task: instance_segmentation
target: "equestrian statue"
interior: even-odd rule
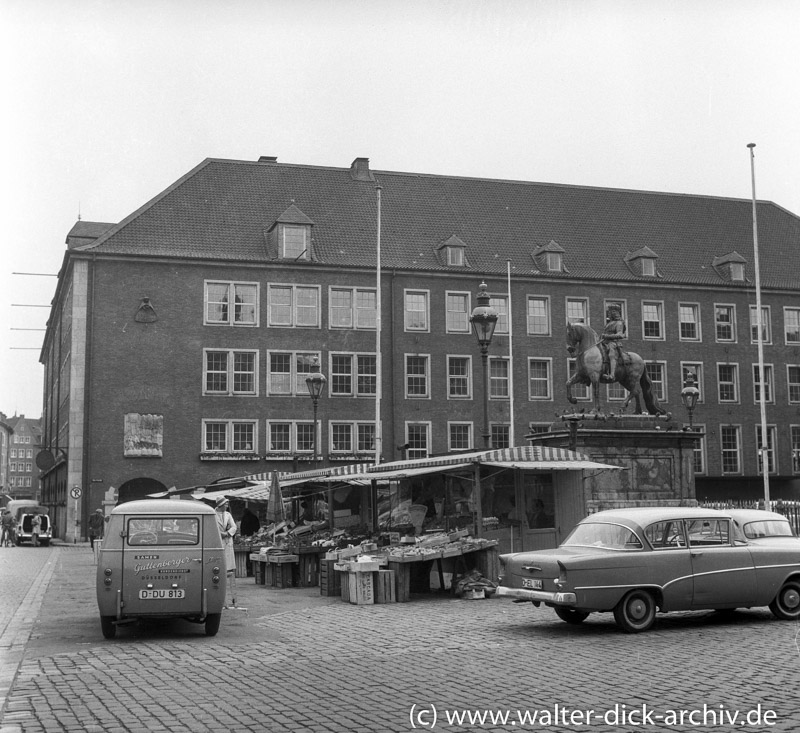
[[[629,392],[622,406],[623,412],[635,398],[637,413],[642,413],[642,401],[650,415],[665,414],[665,410],[660,406],[651,381],[646,371],[644,360],[637,353],[621,350],[619,343],[626,335],[626,326],[619,307],[612,305],[607,308],[607,323],[600,340],[592,328],[582,323],[567,323],[567,350],[576,360],[575,374],[566,382],[567,396],[570,403],[577,403],[572,393],[573,384],[591,385],[593,390],[594,412],[600,412],[599,394],[601,383],[618,383]]]

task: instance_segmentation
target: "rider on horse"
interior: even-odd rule
[[[606,325],[598,343],[604,351],[604,373],[601,377],[601,381],[609,383],[616,381],[615,375],[618,361],[622,359],[622,353],[618,342],[626,337],[626,325],[622,317],[620,306],[613,305],[608,306],[606,313]]]

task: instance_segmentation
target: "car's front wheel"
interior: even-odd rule
[[[790,580],[783,584],[775,598],[769,605],[770,610],[777,618],[787,620],[793,620],[800,619],[800,583],[796,580]]]
[[[559,618],[567,623],[576,625],[581,623],[589,616],[588,612],[581,611],[574,609],[559,606],[555,606],[554,611]]]
[[[633,590],[626,594],[614,609],[614,618],[619,627],[627,633],[637,633],[646,631],[654,624],[656,609],[655,599],[650,592],[643,590]]]

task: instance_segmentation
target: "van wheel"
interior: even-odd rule
[[[117,627],[114,623],[114,616],[101,616],[100,619],[102,632],[105,639],[115,639]]]
[[[45,547],[49,546],[50,542],[50,540],[48,539],[42,539],[44,540],[40,540],[40,545],[44,547]]]
[[[205,622],[205,632],[207,636],[215,636],[219,630],[221,619],[221,614],[207,614]]]
[[[614,609],[614,618],[619,627],[627,633],[638,633],[648,630],[654,623],[656,611],[656,604],[652,594],[644,590],[633,590],[626,594]]]
[[[775,598],[769,605],[770,610],[777,618],[785,620],[793,620],[800,619],[800,583],[796,580],[790,580],[783,584]]]
[[[553,609],[559,618],[567,623],[575,625],[581,623],[589,616],[588,612],[581,611],[574,609],[557,606]]]

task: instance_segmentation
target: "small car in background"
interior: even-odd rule
[[[778,619],[800,620],[800,554],[794,542],[778,544],[738,536],[731,513],[695,507],[622,508],[595,513],[582,520],[557,549],[501,555],[501,576],[497,596],[552,607],[561,620],[578,625],[594,612],[612,612],[618,626],[627,633],[645,632],[653,625],[657,612],[710,609],[721,610],[767,606]]]
[[[46,547],[50,544],[52,537],[52,524],[47,513],[47,507],[39,506],[34,507],[26,507],[17,514],[16,540],[16,544],[20,545],[23,543],[33,543],[33,523],[34,509],[37,511],[41,519],[39,538],[39,544]]]
[[[800,540],[796,536],[788,519],[780,513],[756,509],[731,509],[726,511],[732,518],[739,537],[749,541],[759,542],[776,540],[780,542],[793,540],[796,545]]]

